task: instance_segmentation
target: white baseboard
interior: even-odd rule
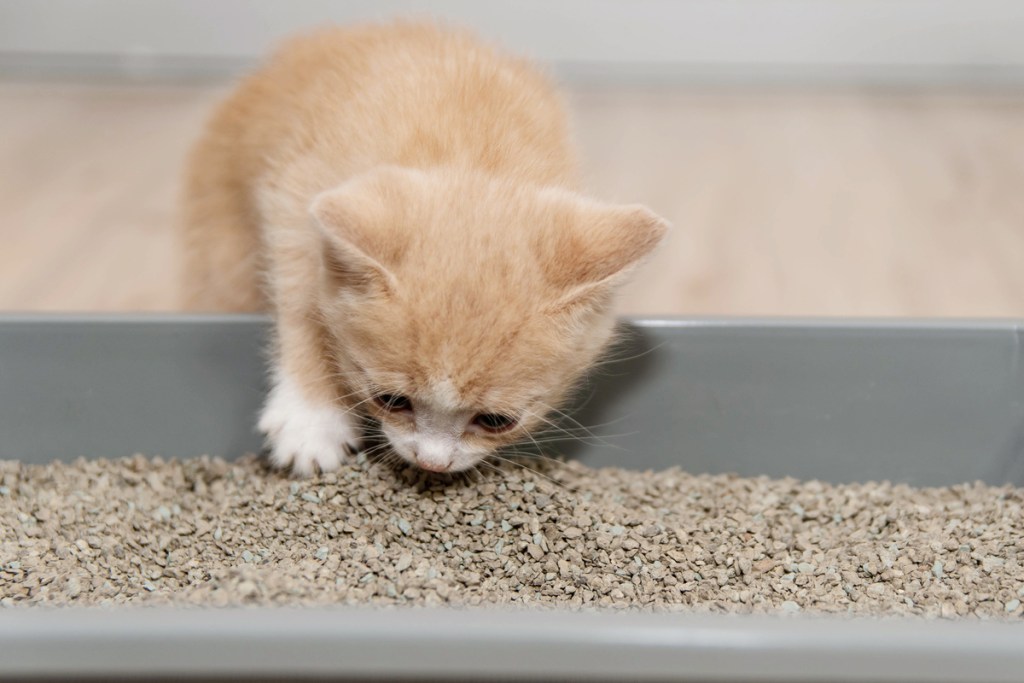
[[[484,35],[546,63],[570,80],[681,80],[713,83],[762,80],[783,82],[1024,84],[1024,3],[1019,0],[459,0],[358,2],[335,0],[0,0],[0,70],[4,73],[57,73],[147,77],[224,76],[248,67],[287,33],[329,22],[346,23],[402,16],[431,16],[477,28]]]

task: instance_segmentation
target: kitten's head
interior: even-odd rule
[[[614,290],[631,268],[658,244],[667,224],[643,207],[603,205],[562,189],[527,186],[446,170],[420,171],[385,166],[318,196],[310,210],[322,237],[323,265],[318,286],[318,312],[330,333],[332,359],[347,391],[376,420],[398,456],[427,470],[455,472],[472,467],[497,448],[522,439],[541,424],[608,343],[614,323],[610,309]]]

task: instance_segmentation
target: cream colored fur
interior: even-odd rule
[[[368,414],[378,420],[397,454],[430,470],[455,471],[473,466],[495,448],[522,438],[539,425],[606,346],[612,332],[611,299],[622,278],[661,240],[666,224],[643,207],[606,205],[579,195],[575,161],[561,99],[542,75],[522,61],[499,54],[468,34],[419,23],[326,30],[290,41],[216,111],[190,160],[185,194],[186,294],[192,310],[272,310],[276,323],[273,390],[259,425],[268,437],[273,462],[301,474],[336,468],[345,449],[359,446],[356,416]],[[473,421],[481,412],[514,416],[517,426],[502,434],[489,433]],[[412,410],[388,411],[373,398],[382,395],[409,397]]]

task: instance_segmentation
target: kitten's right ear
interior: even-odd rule
[[[324,268],[327,275],[338,288],[371,291],[375,289],[384,293],[393,293],[397,287],[397,281],[391,270],[385,265],[396,257],[394,245],[387,242],[382,226],[386,219],[386,208],[380,199],[355,183],[347,183],[339,187],[323,192],[315,198],[309,210],[320,232]]]
[[[549,280],[561,291],[560,296],[546,308],[551,313],[561,313],[575,309],[582,304],[608,304],[613,292],[642,260],[662,241],[669,224],[642,205],[610,205],[583,198],[559,189],[548,189],[543,194],[558,221],[558,229],[543,236],[541,251]]]

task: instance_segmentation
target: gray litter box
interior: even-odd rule
[[[759,681],[1024,681],[1024,623],[806,617],[738,617],[477,610],[329,609],[169,610],[165,609],[53,610],[33,608],[0,610],[0,678],[125,675],[226,677],[351,678]],[[933,487],[975,480],[1024,485],[1024,329],[1016,322],[915,322],[627,319],[618,362],[603,366],[583,387],[574,416],[584,424],[606,424],[593,438],[560,449],[590,465],[654,469],[677,465],[694,472],[730,472],[844,482],[886,479]],[[251,316],[2,316],[0,320],[0,457],[32,462],[141,453],[183,457],[207,453],[235,456],[260,447],[252,426],[264,389],[265,319]]]

